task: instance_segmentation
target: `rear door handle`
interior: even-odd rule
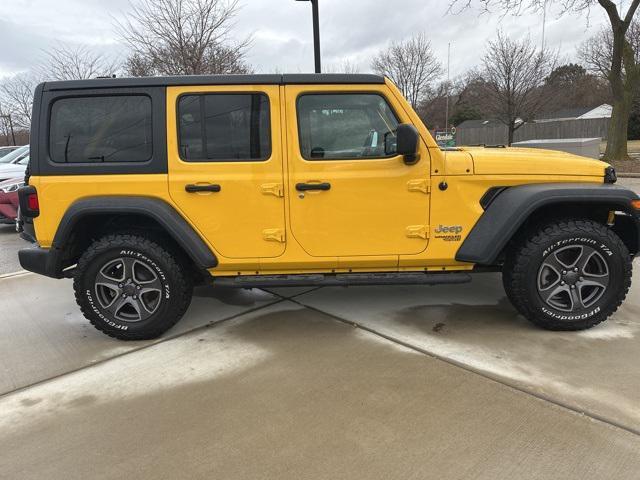
[[[186,184],[185,187],[185,191],[189,193],[206,192],[221,192],[221,186],[217,184],[200,184],[202,185],[194,184]]]
[[[296,183],[296,190],[301,192],[308,191],[319,190],[323,191],[327,191],[331,189],[331,184],[327,182],[321,183]]]

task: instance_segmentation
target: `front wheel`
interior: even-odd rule
[[[99,330],[110,336],[125,340],[143,340],[157,337],[172,327],[183,315],[190,304],[192,293],[191,279],[185,276],[185,269],[173,253],[157,243],[141,236],[140,235],[109,235],[93,243],[80,258],[74,276],[74,287],[76,300],[86,318]]]
[[[550,330],[580,330],[592,327],[607,319],[621,305],[631,285],[632,267],[631,257],[625,245],[615,233],[605,226],[590,220],[564,220],[546,225],[514,247],[508,254],[504,266],[503,281],[507,295],[517,309],[534,324]]]

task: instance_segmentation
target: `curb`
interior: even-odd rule
[[[620,178],[640,178],[640,173],[621,173],[617,172],[617,177]]]

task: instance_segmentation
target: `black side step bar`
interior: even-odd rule
[[[428,273],[412,272],[400,273],[394,272],[392,273],[359,273],[325,274],[269,275],[252,275],[215,278],[213,282],[215,286],[250,288],[282,287],[293,286],[351,286],[374,285],[422,285],[455,284],[469,283],[472,277],[467,273]]]

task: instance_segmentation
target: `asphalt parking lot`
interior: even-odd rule
[[[640,467],[640,293],[640,263],[635,263],[634,285],[623,307],[605,324],[581,333],[544,332],[529,325],[508,303],[497,274],[482,274],[469,285],[426,287],[370,287],[256,290],[199,289],[184,320],[159,341],[119,343],[97,332],[81,316],[74,302],[70,283],[21,273],[0,277],[0,479],[139,478],[350,478],[566,479],[637,478]],[[9,252],[16,237],[0,232],[0,252]]]
[[[17,252],[19,249],[29,245],[16,234],[15,227],[11,225],[0,224],[0,275],[11,273],[21,270],[17,256]]]

